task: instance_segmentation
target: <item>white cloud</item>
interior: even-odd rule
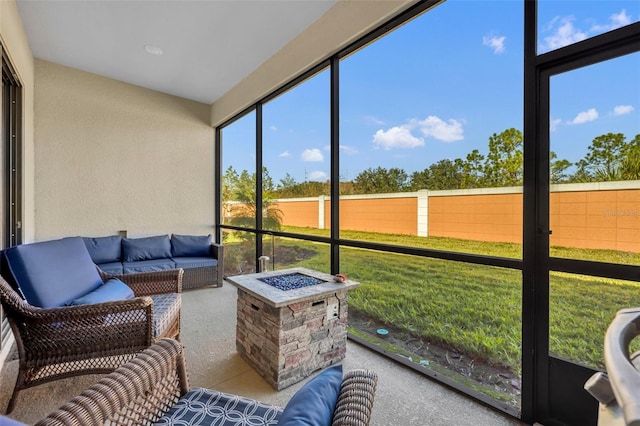
[[[328,177],[326,173],[321,171],[313,171],[309,173],[309,180],[316,181],[323,181],[327,180]]]
[[[504,36],[499,37],[495,36],[483,36],[483,45],[490,47],[494,52],[496,54],[500,54],[505,52],[505,43],[506,37]]]
[[[554,130],[555,132],[560,124],[561,124],[562,120],[560,119],[550,119],[550,131],[554,132]]]
[[[271,129],[269,130],[276,131],[278,130],[277,126],[273,125],[272,124],[269,128]]]
[[[548,27],[549,29],[554,31],[552,35],[544,37],[544,42],[540,47],[541,52],[548,51],[560,48],[583,40],[587,38],[587,34],[574,26],[573,24],[574,18],[570,16],[562,18],[557,17],[552,20]]]
[[[395,126],[385,131],[381,129],[374,133],[373,142],[376,147],[386,149],[384,150],[389,150],[393,148],[413,148],[425,145],[424,144],[424,139],[413,136],[409,127],[410,126],[404,125],[402,126]]]
[[[595,33],[601,33],[609,31],[628,25],[632,22],[631,17],[627,14],[625,9],[622,9],[620,13],[615,13],[611,15],[609,23],[605,24],[597,24],[592,26],[590,30]]]
[[[308,162],[321,162],[325,159],[320,149],[314,148],[312,149],[307,149],[302,152],[301,157],[303,161]]]
[[[591,108],[591,109],[579,113],[573,120],[568,123],[571,124],[582,124],[596,120],[598,117],[598,113],[596,109],[595,108]]]
[[[279,157],[286,158],[288,158],[292,156],[289,152],[290,151],[286,150],[280,154],[279,153]]]
[[[634,111],[634,107],[631,105],[617,105],[619,106],[615,106],[611,115],[618,116],[629,114]]]
[[[428,137],[432,137],[435,139],[446,142],[451,142],[461,140],[464,138],[463,133],[462,123],[454,119],[450,119],[445,122],[445,121],[436,116],[430,116],[421,121],[412,120],[412,123],[415,123],[424,136]]]
[[[380,126],[385,124],[385,122],[377,118],[377,117],[367,115],[369,116],[363,116],[363,122],[364,120],[365,124]]]
[[[373,144],[378,148],[389,150],[393,148],[412,148],[424,146],[425,142],[425,138],[431,138],[442,141],[447,142],[462,140],[464,131],[462,127],[463,122],[453,119],[445,121],[436,116],[429,116],[423,120],[415,119],[408,120],[405,124],[392,127],[387,130],[380,129],[373,135]],[[416,136],[413,131],[418,131],[423,136]]]
[[[594,24],[587,30],[583,30],[574,26],[575,17],[571,16],[560,17],[558,16],[553,19],[544,27],[543,32],[552,32],[551,35],[544,37],[544,42],[538,47],[541,52],[551,51],[583,40],[590,36],[596,35],[628,25],[632,23],[632,17],[628,14],[624,8],[618,13],[611,14],[608,22],[603,24]]]
[[[351,147],[347,145],[340,145],[339,150],[340,148],[340,151],[348,155],[358,154],[358,150],[355,148]]]

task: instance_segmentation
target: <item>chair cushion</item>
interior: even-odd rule
[[[158,236],[132,239],[126,238],[122,240],[122,247],[123,261],[126,262],[147,260],[154,259],[171,258],[171,243],[168,235]]]
[[[150,260],[139,261],[131,262],[123,262],[123,273],[128,274],[132,273],[149,272],[160,271],[165,270],[176,269],[176,263],[171,259],[152,259]]]
[[[28,303],[35,306],[46,308],[64,306],[69,302],[94,290],[102,285],[102,281],[94,263],[81,237],[71,237],[62,239],[22,245],[9,248],[5,252],[7,264],[20,290]]]
[[[122,238],[119,236],[109,236],[105,237],[84,237],[83,240],[94,263],[99,264],[118,262],[121,260],[121,244]]]
[[[162,335],[174,318],[180,313],[181,303],[181,295],[178,293],[168,293],[164,294],[150,295],[153,302],[154,308],[154,319],[153,317],[154,325],[154,336],[158,336]]]
[[[156,425],[197,425],[234,426],[242,425],[261,426],[276,425],[281,411],[279,407],[262,403],[251,399],[201,388],[194,388],[185,394],[163,417],[159,419]]]
[[[171,241],[172,257],[211,257],[211,235],[203,236],[181,235],[172,234]]]
[[[107,263],[97,264],[98,267],[103,271],[108,273],[113,274],[119,275],[124,273],[123,270],[123,266],[122,262],[110,262],[112,263]]]
[[[217,267],[217,260],[210,257],[175,257],[171,259],[175,262],[177,268],[189,269],[189,268],[212,267]]]
[[[302,426],[306,425],[311,426],[331,426],[333,415],[342,383],[342,365],[337,365],[332,367],[328,368],[305,384],[302,388],[298,390],[287,404],[279,420],[279,426]]]
[[[130,299],[134,297],[134,293],[132,289],[123,282],[116,278],[112,278],[108,280],[101,286],[87,294],[70,302],[69,305],[79,305],[100,303],[104,302]]]

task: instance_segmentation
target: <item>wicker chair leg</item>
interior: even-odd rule
[[[18,395],[20,391],[17,386],[15,386],[10,399],[7,406],[5,414],[9,414],[14,410]]]

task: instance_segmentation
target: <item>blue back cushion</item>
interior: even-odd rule
[[[181,235],[172,234],[171,239],[171,244],[173,257],[207,257],[211,256],[211,235],[203,236]]]
[[[176,263],[171,259],[162,258],[164,259],[152,259],[143,261],[125,262],[122,263],[123,269],[123,273],[127,274],[145,272],[161,271],[165,270],[176,269]]]
[[[75,299],[68,303],[70,305],[76,305],[93,304],[111,301],[130,299],[134,297],[134,293],[132,289],[123,282],[115,278],[111,278],[96,289],[87,294]]]
[[[328,368],[305,384],[302,388],[298,390],[287,404],[283,412],[278,421],[278,426],[331,426],[333,415],[342,383],[342,365],[337,365],[332,367]]]
[[[155,259],[171,258],[171,246],[168,234],[162,236],[158,236],[142,238],[130,239],[126,238],[122,240],[123,261],[128,262]]]
[[[22,245],[9,248],[5,252],[8,267],[20,290],[28,303],[32,305],[44,308],[64,306],[69,302],[92,291],[102,285],[102,281],[83,241],[80,237],[62,239]]]
[[[99,264],[117,262],[121,260],[121,244],[122,238],[119,236],[110,236],[106,237],[88,237],[82,238],[94,263]]]

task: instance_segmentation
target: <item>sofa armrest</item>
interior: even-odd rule
[[[221,288],[223,284],[224,274],[224,246],[220,244],[213,243],[211,246],[211,250],[212,256],[216,258],[217,262],[216,286]]]
[[[223,245],[215,243],[211,243],[211,256],[216,259],[217,259],[219,263],[220,263],[223,257]]]
[[[88,426],[96,426],[108,423],[112,425],[129,425],[132,418],[139,424],[153,424],[188,391],[189,386],[186,371],[182,345],[173,339],[161,339],[133,359],[106,376],[98,382],[36,424],[38,426],[80,424]]]
[[[349,371],[344,375],[342,385],[334,411],[332,426],[364,426],[369,425],[370,421],[377,383],[377,374],[369,370],[356,369]]]
[[[183,269],[169,270],[118,275],[110,274],[100,270],[101,277],[105,280],[109,278],[118,278],[132,288],[136,296],[147,296],[155,294],[178,293],[182,293],[182,285]]]

